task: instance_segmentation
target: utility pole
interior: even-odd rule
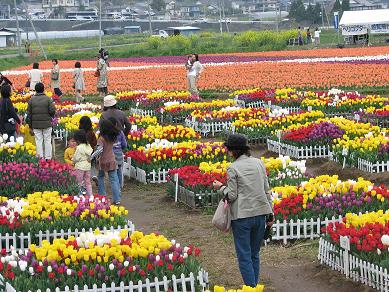
[[[102,47],[102,0],[99,0],[99,51]]]
[[[46,60],[47,60],[47,56],[43,47],[40,39],[37,33],[34,25],[30,15],[28,11],[28,8],[26,3],[22,0],[23,6],[24,6],[26,11],[26,15],[30,23],[35,35],[35,37],[37,40],[41,51],[45,59]]]
[[[322,26],[324,29],[324,5],[323,2],[321,8],[322,6],[322,14],[321,12],[322,16]]]
[[[222,22],[222,13],[221,4],[221,0],[219,0],[218,5],[219,3],[218,7],[219,5],[218,9],[219,7],[219,15],[220,29],[220,33],[223,33]]]
[[[151,13],[151,5],[150,0],[148,0],[148,12],[149,26],[149,30],[151,36],[152,34],[152,28]]]
[[[17,37],[18,51],[19,55],[22,55],[21,44],[21,35],[19,25],[18,15],[17,11],[17,7],[16,0],[14,0],[14,5],[16,21],[17,31]]]

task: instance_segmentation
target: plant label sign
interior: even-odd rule
[[[340,236],[340,247],[348,251],[350,250],[350,241],[348,236]]]

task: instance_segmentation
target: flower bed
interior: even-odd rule
[[[52,243],[44,242],[42,248],[31,245],[26,255],[19,255],[15,253],[1,258],[0,271],[6,281],[18,291],[33,291],[50,289],[63,291],[67,289],[73,290],[75,286],[80,287],[86,286],[91,287],[107,287],[107,283],[114,283],[111,287],[119,286],[124,288],[124,283],[134,287],[134,283],[143,284],[165,276],[168,280],[166,290],[178,287],[173,279],[173,275],[184,275],[184,281],[178,286],[180,291],[185,290],[194,292],[203,290],[206,284],[201,280],[186,284],[185,275],[197,275],[202,271],[197,258],[201,251],[193,246],[182,247],[174,241],[170,241],[161,235],[153,234],[145,235],[140,232],[135,232],[129,235],[127,230],[101,233],[97,231],[92,233],[84,233],[77,237],[71,237],[67,239],[57,239]],[[162,282],[159,288],[165,287]],[[133,287],[129,287],[129,291],[133,291]],[[143,291],[138,285],[139,291]]]
[[[382,133],[376,134],[370,133],[363,137],[359,137],[352,139],[345,137],[336,140],[333,146],[333,155],[334,159],[340,162],[344,161],[347,165],[357,167],[362,170],[370,172],[384,172],[388,169],[386,166],[387,164],[389,168],[389,137]]]
[[[188,116],[190,116],[191,112],[195,110],[206,110],[211,111],[221,109],[227,107],[236,106],[236,101],[231,99],[225,100],[221,100],[215,99],[215,100],[204,102],[193,102],[185,103],[173,102],[166,104],[161,109],[162,114],[163,112],[164,118],[164,122],[179,123],[183,123]]]
[[[175,169],[169,170],[169,181],[176,182],[176,186],[171,186],[169,193],[173,197],[177,196],[177,200],[184,203],[192,208],[211,207],[216,207],[221,198],[221,194],[213,190],[213,182],[215,179],[225,184],[227,180],[226,171],[231,162],[225,161],[213,163],[211,162],[203,162],[198,165],[190,165]],[[271,158],[268,159],[262,158],[265,164],[268,173],[269,183],[272,187],[285,184],[296,185],[306,178],[305,171],[305,161],[291,161],[288,156],[287,157]]]
[[[70,116],[60,117],[57,125],[57,129],[64,129],[70,132],[78,130],[79,126],[80,119],[84,116],[88,116],[91,119],[93,128],[97,128],[101,114],[102,113],[96,113],[89,111],[83,110],[85,111],[80,111]]]
[[[38,191],[50,191],[57,190],[62,194],[77,193],[79,189],[74,172],[72,167],[67,164],[60,163],[53,160],[47,161],[41,160],[38,162],[22,163],[12,162],[0,163],[0,195],[12,198],[17,196],[21,196]]]
[[[137,108],[139,107],[146,110],[154,110],[163,106],[167,102],[185,102],[198,101],[200,97],[193,96],[187,91],[135,91],[131,92],[120,92],[116,94],[118,101],[118,107],[127,110],[131,108]]]
[[[15,162],[37,162],[36,154],[36,150],[35,146],[28,142],[24,143],[22,138],[16,138],[16,142],[12,142],[4,143],[4,141],[9,137],[5,134],[1,137],[0,135],[0,163]]]
[[[157,125],[155,126],[148,126],[147,128],[134,131],[131,131],[127,136],[129,144],[132,149],[137,149],[142,146],[148,146],[147,148],[154,146],[149,144],[157,140],[163,139],[172,142],[180,142],[200,139],[200,136],[191,128],[178,125],[177,126],[171,125],[165,126]]]
[[[301,106],[303,109],[307,109],[309,107],[315,110],[320,110],[328,114],[350,113],[360,109],[362,109],[373,106],[376,107],[382,107],[389,99],[385,97],[371,95],[365,96],[361,95],[357,92],[347,92],[337,89],[332,89],[327,92],[317,92],[315,97],[311,98],[307,98],[302,101]]]
[[[387,198],[389,194],[382,188],[374,187],[373,183],[360,178],[356,181],[349,180],[347,181],[340,181],[336,175],[332,176],[325,175],[310,179],[306,182],[302,182],[300,186],[283,186],[273,188],[272,193],[274,204],[274,212],[276,219],[284,219],[288,220],[293,219],[318,218],[322,219],[340,215],[350,212],[361,212],[377,210],[387,205]]]
[[[356,281],[360,281],[381,291],[385,291],[389,288],[388,283],[389,276],[387,272],[389,265],[388,257],[389,239],[389,213],[385,209],[363,214],[347,214],[342,222],[331,224],[325,229],[326,235],[325,239],[321,239],[318,257],[322,264],[326,264],[335,269],[334,262],[338,263],[339,268],[337,269]],[[389,194],[388,190],[379,189],[382,192],[386,192],[385,197]],[[332,256],[328,255],[332,252]]]
[[[268,105],[275,105],[286,108],[299,107],[303,99],[306,97],[314,96],[314,92],[307,91],[305,92],[290,88],[267,90],[263,90],[256,88],[255,89],[243,90],[239,90],[234,92],[229,96],[234,96],[238,101],[243,102],[244,107],[251,107],[256,106],[256,107]]]
[[[158,125],[158,122],[156,117],[154,116],[148,116],[150,115],[143,116],[134,114],[134,115],[129,116],[129,123],[130,121],[131,125],[135,125],[139,128],[146,128],[150,126],[154,126]]]
[[[92,196],[94,197],[61,195],[56,191],[50,192],[47,191],[30,194],[22,199],[8,199],[1,196],[0,217],[0,234],[14,233],[18,235],[32,233],[31,242],[36,243],[37,238],[33,238],[41,231],[50,233],[56,230],[72,230],[76,225],[79,230],[84,229],[104,228],[104,226],[111,226],[115,228],[118,226],[124,226],[127,222],[126,216],[129,212],[123,207],[111,205],[109,198],[101,196]]]
[[[320,111],[305,112],[286,114],[286,115],[281,111],[277,112],[281,115],[269,116],[268,118],[260,119],[239,120],[232,122],[232,131],[238,133],[244,134],[248,137],[249,141],[254,141],[258,139],[265,139],[264,142],[274,131],[284,128],[293,124],[304,123],[316,120],[324,116],[324,114]]]

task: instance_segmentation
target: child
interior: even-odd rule
[[[79,129],[85,131],[88,144],[92,147],[93,150],[95,150],[97,143],[96,135],[95,134],[93,130],[93,126],[91,120],[88,116],[82,116],[80,120],[79,125]],[[91,170],[92,180],[96,185],[98,187],[98,183],[97,174],[95,162],[93,161]]]
[[[114,153],[113,152],[113,146],[116,141],[119,134],[119,130],[108,120],[103,119],[100,123],[100,137],[98,138],[96,152],[97,153],[101,152],[98,158],[98,194],[104,196],[106,195],[106,192],[104,182],[105,172],[108,172],[109,179],[113,196],[113,203],[116,205],[120,205],[121,195],[119,180],[117,173],[117,165]]]
[[[118,136],[115,142],[113,147],[113,151],[115,155],[116,162],[118,166],[117,172],[119,181],[119,184],[122,189],[123,186],[123,175],[122,168],[123,170],[124,157],[123,150],[127,148],[128,146],[126,138],[123,132],[124,131],[120,131]],[[110,117],[108,120],[117,128],[117,121],[114,117]]]
[[[91,165],[90,158],[93,151],[92,147],[87,143],[86,135],[84,130],[79,130],[74,134],[74,139],[77,143],[77,147],[73,157],[73,161],[76,172],[77,181],[80,189],[84,188],[88,196],[92,196],[91,173]]]
[[[73,165],[72,159],[76,150],[77,144],[73,136],[71,136],[70,138],[69,136],[68,143],[69,147],[65,150],[64,157],[65,163],[70,164],[68,165]]]

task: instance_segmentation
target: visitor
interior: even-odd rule
[[[13,86],[13,83],[5,76],[0,72],[0,87],[2,87],[4,85],[8,84],[11,88],[12,90]]]
[[[301,27],[298,27],[298,43],[299,47],[301,45],[303,45],[303,38],[302,34]]]
[[[70,164],[68,165],[73,165],[73,161],[72,161],[74,154],[76,150],[77,144],[75,138],[72,136],[71,135],[68,139],[68,146],[65,151],[64,154],[64,159],[65,163]]]
[[[108,93],[108,67],[103,55],[101,54],[100,54],[96,57],[98,58],[97,65],[97,69],[95,73],[95,75],[98,79],[97,85],[97,89],[100,97],[106,96]]]
[[[314,39],[315,47],[317,47],[320,43],[320,36],[321,30],[318,30],[320,29],[316,27],[314,34]]]
[[[81,68],[81,64],[80,62],[76,62],[75,64],[75,68],[73,71],[73,87],[75,91],[75,95],[76,99],[77,102],[81,102],[84,101],[84,98],[81,93],[85,88],[85,83],[83,74],[83,70]]]
[[[306,33],[307,37],[307,43],[308,45],[311,44],[312,40],[311,31],[310,33],[310,28],[308,28]]]
[[[62,92],[60,89],[60,70],[57,59],[53,59],[52,62],[53,66],[51,70],[51,86],[54,90],[55,96],[56,94],[59,98],[62,96]]]
[[[80,120],[79,125],[79,129],[85,131],[88,144],[92,147],[93,151],[96,149],[97,141],[95,133],[93,130],[93,126],[91,120],[88,116],[82,116]],[[92,179],[96,185],[97,187],[98,185],[97,173],[95,161],[92,161],[91,166],[91,173]]]
[[[199,57],[198,54],[193,54],[190,61],[186,65],[187,72],[188,86],[189,90],[192,95],[199,96],[199,92],[197,86],[200,75],[203,71],[203,67],[199,61]]]
[[[28,80],[27,85],[29,85],[30,90],[35,90],[35,88],[36,84],[41,83],[43,78],[43,75],[40,69],[39,68],[39,63],[33,63],[33,69],[29,71],[28,76]]]
[[[123,150],[127,148],[128,146],[127,140],[122,130],[120,132],[114,144],[113,148],[113,152],[114,152],[117,165],[118,166],[117,171],[119,182],[120,187],[123,188],[123,173],[124,155]],[[116,128],[118,124],[117,121],[114,117],[110,117],[109,120]]]
[[[122,132],[127,136],[131,129],[131,125],[128,118],[125,113],[117,108],[117,102],[116,98],[112,95],[107,95],[104,99],[104,103],[103,112],[100,120],[100,124],[102,120],[108,120],[110,117],[114,117],[117,121],[117,126],[120,131],[124,131]]]
[[[1,94],[0,105],[0,134],[7,134],[7,142],[11,140],[11,136],[15,142],[17,124],[20,124],[21,122],[10,98],[12,93],[12,87],[8,84],[3,84],[0,89]]]
[[[45,95],[44,92],[45,89],[43,83],[36,83],[35,88],[36,94],[32,96],[28,102],[27,112],[27,116],[26,121],[34,135],[35,135],[36,149],[38,157],[43,158],[50,160],[52,157],[52,146],[51,142],[52,128],[52,119],[54,118],[56,110],[52,99]]]
[[[247,139],[244,135],[236,134],[232,134],[228,138],[225,144],[229,154],[235,161],[231,164],[227,170],[227,183],[225,186],[219,181],[214,181],[214,187],[223,193],[230,204],[231,216],[231,224],[236,251],[240,269],[245,285],[253,287],[257,286],[260,269],[260,260],[259,255],[261,244],[263,240],[266,224],[272,226],[273,222],[266,223],[267,217],[273,212],[265,166],[261,160],[251,157]]]
[[[88,197],[93,195],[92,191],[91,178],[91,155],[93,151],[92,147],[88,144],[86,134],[84,130],[79,130],[74,133],[74,138],[77,144],[76,152],[73,157],[73,161],[76,172],[76,176],[77,180],[80,190],[85,190]]]
[[[96,153],[101,153],[97,159],[98,163],[98,194],[104,196],[106,195],[105,184],[104,185],[105,172],[107,172],[109,179],[112,193],[113,197],[113,203],[116,205],[120,205],[121,198],[121,194],[118,175],[117,174],[117,165],[114,153],[113,152],[113,146],[117,139],[120,132],[109,120],[102,120],[100,124],[100,135],[97,144]]]

